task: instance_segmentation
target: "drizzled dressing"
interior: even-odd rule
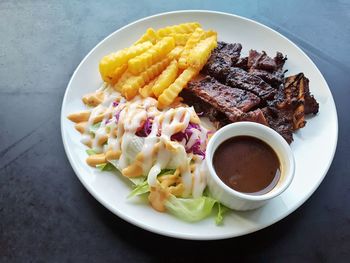
[[[191,147],[199,138],[202,143],[204,149],[207,138],[208,130],[201,126],[200,129],[193,129],[190,137],[187,142],[184,141],[180,142],[171,140],[171,136],[186,129],[190,123],[194,121],[200,123],[199,119],[192,107],[181,106],[161,111],[157,109],[157,99],[136,97],[133,100],[127,101],[117,92],[113,90],[102,88],[97,92],[104,92],[104,101],[92,110],[83,135],[82,142],[90,146],[98,153],[105,153],[109,150],[120,153],[119,159],[113,160],[108,160],[114,165],[125,175],[129,177],[147,176],[148,184],[152,187],[157,187],[157,177],[162,169],[179,169],[184,188],[182,196],[190,196],[197,197],[201,196],[206,185],[206,179],[203,164],[201,157],[191,153],[186,152],[186,147]],[[137,131],[140,129],[148,118],[152,119],[151,131],[146,137],[142,138],[136,136]],[[95,118],[102,114],[104,115],[99,128],[95,132],[95,136],[91,136],[90,129],[94,124]],[[99,140],[104,136],[108,136],[107,142],[103,145],[99,145]]]

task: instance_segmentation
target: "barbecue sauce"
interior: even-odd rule
[[[250,136],[237,136],[224,141],[217,149],[214,154],[213,163],[215,170],[218,176],[226,185],[235,190],[243,193],[255,195],[262,195],[272,190],[276,185],[280,177],[280,162],[274,150],[267,144],[261,140]]]

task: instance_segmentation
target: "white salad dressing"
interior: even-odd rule
[[[140,173],[134,176],[147,176],[147,181],[150,186],[155,186],[159,183],[157,177],[163,169],[178,169],[180,173],[181,181],[183,185],[183,197],[191,196],[200,198],[206,185],[205,175],[203,171],[203,156],[200,155],[191,148],[197,146],[200,141],[200,149],[204,151],[207,139],[208,130],[200,124],[194,127],[190,126],[192,115],[197,117],[193,107],[181,106],[164,110],[157,110],[157,100],[150,98],[142,98],[138,96],[128,102],[117,92],[109,88],[104,88],[104,101],[99,105],[92,109],[83,137],[82,141],[86,143],[91,140],[91,144],[94,151],[98,153],[105,152],[109,150],[120,152],[119,159],[112,162],[121,171],[141,163],[140,169],[134,169]],[[95,130],[93,135],[91,135],[91,128],[94,124],[95,118],[99,116],[101,119],[101,113],[103,116],[100,126]],[[99,145],[100,139],[108,136],[107,142],[103,145]],[[171,137],[175,134],[185,137],[183,138],[179,137],[178,141]],[[189,133],[186,129],[190,129]]]

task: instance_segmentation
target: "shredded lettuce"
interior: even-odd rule
[[[150,191],[149,186],[147,180],[144,181],[144,182],[136,186],[131,192],[128,196],[128,198],[144,194],[149,192]]]
[[[92,149],[87,149],[86,152],[89,156],[92,155],[96,154],[96,152]]]
[[[110,163],[104,163],[102,164],[95,165],[97,166],[95,167],[101,171],[111,171],[115,170],[115,167]]]
[[[142,177],[130,178],[129,178],[134,184],[136,186],[133,190],[128,196],[128,198],[146,193],[150,191],[149,188],[149,186],[147,180],[145,176],[140,176]],[[169,174],[173,174],[175,171],[175,169],[162,169],[158,176],[163,175]]]
[[[100,127],[101,123],[102,122],[98,122],[98,123],[91,125],[90,129],[89,127],[89,132],[95,134],[98,128]]]
[[[145,178],[144,176],[139,176],[141,177],[129,178],[128,179],[136,186],[138,186],[144,182]]]
[[[162,169],[160,173],[159,172],[158,176],[169,174],[174,174],[176,170],[177,169]]]

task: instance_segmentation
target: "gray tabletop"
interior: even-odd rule
[[[184,261],[206,261],[218,259],[270,262],[283,260],[290,261],[344,262],[350,258],[350,160],[350,124],[349,109],[350,57],[349,53],[350,31],[350,0],[324,1],[257,1],[161,1],[11,1],[1,0],[0,5],[0,238],[0,262],[100,262],[119,261],[123,262]],[[74,70],[84,56],[101,40],[110,33],[134,20],[161,12],[181,9],[205,9],[222,11],[241,15],[261,22],[284,34],[297,44],[311,57],[325,77],[331,89],[337,106],[339,121],[339,137],[337,151],[332,165],[324,181],[308,201],[288,217],[268,228],[246,236],[222,241],[199,242],[179,240],[160,236],[140,229],[122,220],[100,205],[85,189],[75,175],[65,155],[61,139],[59,122],[61,102],[68,82]]]

